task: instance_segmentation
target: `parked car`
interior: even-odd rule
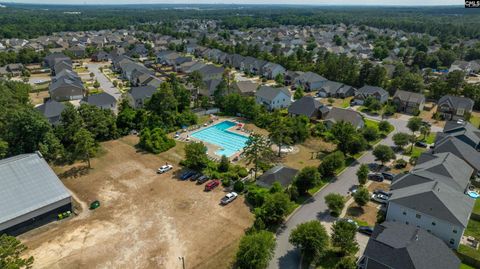
[[[169,164],[167,164],[162,166],[157,170],[158,175],[159,174],[162,174],[166,172],[168,172],[168,171],[173,169],[173,166]]]
[[[205,175],[203,175],[197,179],[197,184],[202,184],[208,181],[209,179],[209,177]]]
[[[190,181],[195,181],[203,175],[200,173],[195,173],[194,175],[190,177]]]
[[[239,195],[235,192],[231,192],[227,194],[221,199],[221,204],[224,205],[228,204],[235,200],[238,196]]]
[[[422,141],[417,141],[415,144],[415,146],[419,147],[426,148],[428,147],[427,143],[426,143]]]
[[[217,179],[213,180],[212,180],[208,182],[205,186],[205,191],[210,191],[219,186],[220,185],[220,181]]]
[[[183,173],[180,177],[181,180],[188,180],[188,179],[196,174],[194,171],[187,171]]]
[[[373,233],[373,228],[369,226],[361,226],[358,228],[358,232],[359,232],[366,235],[371,236]]]
[[[389,180],[393,180],[395,175],[391,173],[385,172],[383,172],[381,173],[384,179]]]
[[[367,165],[370,171],[378,171],[380,169],[380,165],[376,163],[370,163]]]
[[[353,225],[358,229],[359,226],[358,226],[357,222],[351,219],[347,218],[342,218],[336,221],[342,221],[347,222]]]
[[[372,200],[382,204],[386,204],[388,203],[388,199],[389,197],[385,195],[381,194],[373,194],[371,198],[372,198]]]
[[[373,192],[373,194],[379,194],[384,195],[388,197],[392,194],[388,192],[380,189],[375,189]]]
[[[380,173],[371,173],[369,174],[368,175],[368,179],[373,181],[382,182],[383,182],[384,178],[384,176]]]

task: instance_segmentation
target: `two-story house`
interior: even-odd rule
[[[289,87],[284,87],[276,88],[268,86],[261,86],[255,94],[255,98],[257,103],[262,105],[266,107],[267,109],[272,110],[285,108],[289,107],[292,101],[292,96],[288,88]]]
[[[397,90],[393,96],[392,101],[396,107],[398,112],[402,112],[410,114],[418,115],[422,111],[425,104],[425,97],[423,94],[405,91],[401,90]]]
[[[374,86],[366,85],[357,90],[355,95],[354,100],[356,104],[362,105],[364,102],[368,97],[372,97],[376,99],[382,104],[388,101],[389,95],[387,91],[380,87]]]
[[[471,113],[473,109],[474,104],[473,100],[469,98],[449,95],[445,95],[439,99],[437,106],[437,113],[446,120],[450,120],[465,119],[465,116]]]

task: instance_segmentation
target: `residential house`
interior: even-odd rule
[[[113,96],[105,92],[101,92],[103,93],[88,95],[90,96],[85,96],[81,101],[80,103],[83,104],[83,103],[95,106],[102,109],[106,109],[115,110],[117,101]]]
[[[222,79],[225,70],[223,67],[219,67],[214,65],[206,65],[197,70],[201,75],[203,80],[206,81],[216,79]]]
[[[365,124],[363,119],[361,115],[357,112],[351,109],[346,109],[334,107],[333,107],[325,114],[327,115],[323,115],[324,121],[324,122],[328,128],[331,128],[335,123],[343,121],[346,122],[350,123],[357,129],[363,128]]]
[[[461,60],[457,60],[452,63],[450,69],[449,67],[449,72],[457,71],[458,70],[464,72],[466,76],[467,75],[478,73],[480,70],[480,61],[476,60],[469,61],[469,62]]]
[[[355,94],[355,90],[352,86],[346,85],[342,83],[333,81],[326,81],[318,90],[318,96],[323,97],[328,97],[343,98],[356,95]]]
[[[259,177],[256,181],[257,185],[267,188],[270,188],[277,181],[283,188],[287,188],[293,181],[298,172],[298,170],[288,167],[281,165],[277,165],[268,170]]]
[[[35,107],[35,109],[39,111],[52,125],[56,125],[60,123],[61,115],[61,114],[64,110],[66,108],[64,104],[61,103],[54,100],[49,100],[44,103],[40,105]]]
[[[261,86],[255,94],[255,98],[257,103],[262,105],[266,107],[266,108],[270,110],[286,108],[290,105],[292,101],[292,97],[288,87],[284,87],[276,88],[268,86]]]
[[[405,91],[401,90],[397,90],[394,95],[392,101],[396,106],[398,112],[404,112],[409,114],[418,115],[422,111],[425,104],[425,97],[423,94]]]
[[[139,108],[143,108],[147,100],[157,91],[157,87],[147,86],[142,86],[140,87],[132,87],[131,89],[127,95],[127,99],[132,107],[137,109]]]
[[[22,63],[17,63],[13,64],[10,64],[6,65],[6,70],[13,76],[20,76],[25,68]]]
[[[474,174],[478,177],[480,176],[479,171],[480,173],[480,152],[474,149],[473,147],[454,136],[446,136],[436,142],[431,152],[435,154],[440,153],[451,153],[455,155],[464,161],[471,166],[474,170]]]
[[[391,196],[388,205],[386,220],[402,223],[427,230],[444,241],[451,247],[457,249],[467,224],[475,201],[465,194],[474,170],[460,158],[451,153],[440,153],[436,154],[424,153],[419,159],[416,166],[411,172],[395,178],[391,187]]]
[[[289,115],[296,116],[305,116],[311,120],[315,120],[323,118],[329,111],[329,109],[311,96],[304,96],[298,100],[294,102],[289,106],[288,111]]]
[[[107,53],[103,51],[99,51],[97,52],[96,52],[92,55],[91,60],[95,62],[105,62],[109,61],[110,57],[111,56]]]
[[[479,130],[469,123],[467,122],[448,121],[445,125],[442,133],[438,133],[437,135],[435,144],[442,140],[444,137],[451,136],[458,138],[460,140],[476,150],[480,150],[480,130]]]
[[[69,57],[62,53],[53,53],[48,55],[44,58],[44,62],[47,67],[52,68],[59,62],[63,62],[62,61],[69,63],[71,66],[72,62],[71,59]]]
[[[461,261],[447,245],[438,238],[426,230],[410,225],[398,222],[386,221],[376,226],[368,242],[362,257],[358,260],[357,269],[447,269],[459,268]]]
[[[320,89],[328,80],[325,78],[315,73],[311,72],[306,72],[295,78],[294,83],[295,88],[302,87],[306,91],[315,91]]]
[[[380,87],[366,85],[358,89],[354,98],[355,102],[361,106],[368,97],[372,97],[376,99],[381,103],[383,104],[384,103],[388,100],[389,96],[388,92],[382,88]]]
[[[69,78],[64,76],[56,79],[55,81],[50,84],[49,89],[50,98],[56,101],[61,101],[76,100],[84,98],[85,91],[84,86],[81,81],[74,79]]]
[[[446,120],[452,120],[463,119],[472,112],[474,104],[473,100],[469,98],[449,95],[445,95],[439,99],[437,106],[437,113]]]
[[[212,78],[214,79],[203,80],[203,85],[199,90],[199,94],[209,97],[213,96],[218,86],[221,82],[223,80],[216,78]]]
[[[278,64],[270,62],[267,62],[262,68],[262,76],[268,79],[274,79],[279,75],[285,75],[286,69],[282,66]]]
[[[244,80],[242,81],[235,81],[232,85],[232,87],[233,91],[243,96],[254,96],[255,93],[260,84],[257,83],[249,80]]]

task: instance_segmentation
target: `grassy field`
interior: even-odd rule
[[[437,133],[430,133],[426,138],[421,141],[423,141],[428,144],[433,144],[435,142],[436,134]]]
[[[460,267],[460,269],[475,269],[475,268],[463,263],[462,263]]]
[[[414,145],[413,150],[410,151],[411,146],[407,146],[409,147],[406,147],[406,152],[404,152],[404,155],[409,156],[413,158],[418,158],[422,153],[426,151],[426,149],[424,148],[419,147],[415,146]]]
[[[480,221],[475,221],[477,220],[470,219],[467,227],[464,234],[466,235],[464,236],[472,236],[476,238],[476,239],[480,239]]]
[[[470,119],[470,123],[476,127],[479,128],[480,126],[480,116],[478,115],[474,116],[473,114]]]

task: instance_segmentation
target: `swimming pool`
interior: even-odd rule
[[[248,139],[248,137],[232,132],[226,130],[236,125],[234,122],[228,121],[224,121],[212,126],[193,133],[190,135],[194,138],[219,146],[221,148],[214,153],[220,156],[224,155],[228,157],[243,149]]]

